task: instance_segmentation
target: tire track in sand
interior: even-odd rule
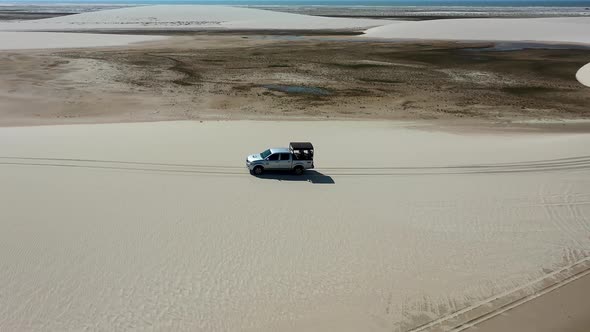
[[[317,172],[324,172],[328,175],[347,176],[380,176],[413,175],[467,174],[521,173],[526,172],[538,172],[585,169],[590,169],[590,156],[582,156],[558,159],[514,162],[510,163],[484,164],[453,165],[445,166],[402,166],[358,167],[321,167],[313,170]],[[19,157],[6,156],[0,158],[0,165],[14,165],[29,166],[87,168],[134,171],[147,171],[220,175],[248,175],[245,166],[229,165],[166,163],[111,160],[63,158]],[[313,177],[314,172],[308,176]]]
[[[507,291],[446,315],[414,328],[406,331],[407,332],[438,331],[447,331],[460,332],[503,313],[568,284],[585,276],[590,275],[590,257],[586,257],[567,266],[538,278],[516,288]],[[537,290],[531,293],[532,288]],[[492,306],[491,310],[485,310]]]

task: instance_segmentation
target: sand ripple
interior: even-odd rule
[[[177,122],[0,128],[0,330],[15,331],[77,330],[284,331],[312,328],[343,331],[419,331],[432,326],[450,327],[482,315],[491,315],[568,280],[573,280],[590,256],[590,158],[587,154],[589,134],[453,134],[412,129],[390,122],[237,122]],[[317,148],[317,170],[309,178],[283,175],[258,178],[248,175],[242,163],[245,155],[271,145],[279,145],[294,137],[310,139]],[[319,176],[330,177],[332,181],[313,181]]]

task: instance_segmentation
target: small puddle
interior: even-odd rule
[[[269,90],[283,92],[293,94],[302,94],[315,95],[324,96],[331,95],[330,91],[321,88],[315,87],[302,86],[292,85],[286,85],[271,84],[267,85],[263,85],[263,87]]]

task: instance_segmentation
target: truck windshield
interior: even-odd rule
[[[268,149],[269,150],[266,150],[261,153],[261,157],[264,159],[270,155],[271,153],[272,152]]]

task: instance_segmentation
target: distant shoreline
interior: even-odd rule
[[[472,1],[449,1],[431,2],[427,4],[408,1],[392,2],[372,2],[361,5],[348,1],[334,1],[327,5],[320,2],[312,5],[307,2],[293,2],[277,4],[270,1],[230,2],[217,2],[213,4],[224,4],[237,7],[243,7],[314,16],[343,18],[380,19],[389,19],[415,21],[442,19],[469,18],[533,18],[556,17],[590,17],[590,1],[568,1],[564,2],[556,1],[494,1],[492,7],[487,3]],[[167,4],[199,4],[199,1],[178,1],[168,2],[146,1],[134,3],[113,2],[87,3],[82,4],[63,2],[56,4],[40,2],[11,4],[0,1],[0,21],[33,20],[101,10],[166,3]]]
[[[129,1],[107,0],[87,0],[81,4],[79,0],[69,0],[61,1],[57,4],[52,4],[52,1],[46,0],[39,0],[35,1],[26,1],[18,2],[18,6],[35,5],[41,6],[84,5],[90,6],[145,5],[173,5],[177,4],[188,5],[226,5],[269,6],[292,6],[335,7],[339,6],[348,7],[583,7],[590,6],[590,0],[584,0],[579,1],[573,0],[526,0],[522,1],[516,0],[491,0],[487,1],[473,0],[435,0],[426,2],[418,0],[373,0],[369,1],[355,0],[248,0],[219,0],[215,1],[207,0],[145,0]],[[0,1],[0,5],[16,5],[8,1]]]

